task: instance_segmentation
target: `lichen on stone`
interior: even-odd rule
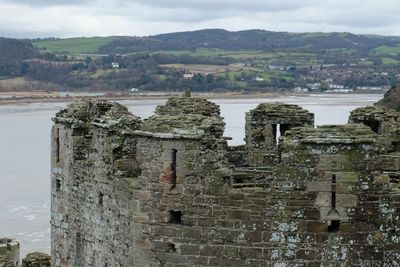
[[[141,130],[158,133],[170,133],[188,135],[210,135],[218,137],[222,137],[225,124],[220,116],[219,106],[205,99],[186,97],[171,97],[165,105],[158,106],[156,109],[156,114],[144,120]]]
[[[75,123],[79,125],[93,125],[106,128],[124,130],[135,130],[140,128],[141,123],[141,119],[129,112],[127,108],[118,103],[104,100],[81,100],[70,104],[64,109],[58,112],[53,119],[53,121],[61,123],[70,124]]]

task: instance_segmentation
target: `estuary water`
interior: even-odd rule
[[[51,117],[60,109],[66,106],[66,103],[35,103],[19,105],[6,105],[0,106],[0,237],[16,237],[21,243],[21,257],[31,251],[40,251],[49,252],[50,248],[50,177],[50,129],[52,124]],[[264,102],[281,102],[299,105],[315,114],[315,125],[332,124],[342,124],[347,122],[349,112],[355,108],[370,105],[382,98],[380,94],[365,94],[361,95],[351,94],[339,95],[322,95],[284,96],[261,99],[218,99],[210,100],[221,106],[221,115],[225,118],[226,126],[225,136],[234,138],[230,141],[231,145],[243,144],[244,132],[245,112]],[[123,100],[119,103],[126,105],[134,114],[143,118],[152,115],[156,105],[163,104],[167,100]]]

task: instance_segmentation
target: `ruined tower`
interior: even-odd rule
[[[170,98],[164,106],[157,107],[155,115],[143,120],[129,113],[126,108],[116,103],[87,100],[73,103],[55,115],[52,133],[52,260],[54,266],[313,266],[395,266],[400,264],[399,225],[400,190],[397,176],[400,160],[395,143],[382,140],[396,137],[395,128],[384,138],[386,131],[376,132],[366,123],[358,123],[353,115],[351,124],[313,128],[313,114],[297,106],[281,104],[262,104],[247,114],[246,121],[246,145],[229,148],[223,135],[224,125],[218,106],[206,100],[187,96]]]
[[[281,103],[271,103],[267,104],[260,104],[254,109],[246,113],[246,119],[245,130],[246,134],[245,138],[247,154],[247,164],[250,166],[272,165],[276,160],[276,152],[280,135],[284,136],[285,133],[292,128],[297,127],[314,127],[314,114],[307,111],[296,105],[285,104]]]
[[[10,238],[0,238],[0,266],[9,267],[15,267],[19,266],[20,262],[20,246],[19,242],[14,239]]]

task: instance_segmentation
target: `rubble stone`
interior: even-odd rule
[[[22,261],[22,267],[50,267],[51,265],[51,258],[48,254],[39,252],[34,252],[27,254],[25,258]]]

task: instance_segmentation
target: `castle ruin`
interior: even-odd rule
[[[100,267],[123,266],[302,266],[400,266],[400,164],[399,113],[376,107],[359,108],[350,113],[349,124],[314,128],[314,115],[297,106],[277,103],[261,104],[246,114],[246,145],[231,147],[224,136],[224,124],[218,106],[206,100],[187,96],[171,98],[164,106],[157,107],[155,115],[143,120],[128,112],[127,108],[115,102],[83,100],[73,103],[56,114],[52,130],[51,195],[51,246],[52,266],[93,266]]]
[[[20,262],[20,245],[18,241],[14,239],[10,238],[0,238],[0,267],[12,267],[19,266]]]

